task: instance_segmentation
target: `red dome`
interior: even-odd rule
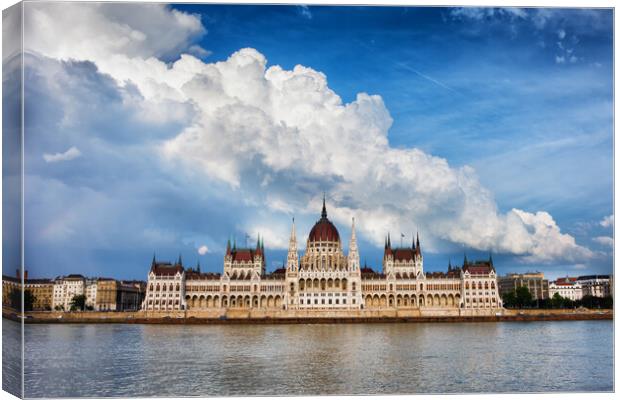
[[[326,218],[321,218],[314,226],[311,230],[309,236],[308,240],[312,242],[319,241],[325,241],[340,242],[339,235],[337,228],[333,224],[333,223]]]
[[[322,241],[340,242],[339,234],[337,229],[331,221],[327,218],[327,214],[325,204],[325,200],[323,200],[323,207],[322,211],[321,218],[313,227],[310,232],[308,240],[311,242]]]

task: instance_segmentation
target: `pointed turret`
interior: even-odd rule
[[[451,260],[452,259],[449,259],[448,270],[448,271],[452,271]]]
[[[463,267],[467,266],[468,262],[467,257],[465,252],[464,255]]]
[[[489,253],[489,263],[491,267],[493,266],[493,262],[492,255],[493,254]]]
[[[179,253],[179,257],[177,263],[180,266],[182,266],[182,258],[181,253]]]
[[[233,240],[233,251],[236,251],[236,236]]]
[[[326,219],[327,218],[326,205],[325,198],[325,194],[324,192],[323,201],[322,211],[321,215],[322,219]]]
[[[198,259],[196,269],[198,273],[201,273],[201,269],[199,260]]]
[[[419,233],[416,233],[416,248],[419,249],[420,247],[419,237]]]
[[[384,258],[389,257],[387,256],[392,255],[391,240],[389,232],[386,241],[384,252]]]
[[[416,250],[415,238],[416,237],[412,235],[412,250],[416,251],[414,250]]]
[[[355,220],[356,219],[352,218],[351,239],[350,238],[349,249],[348,259],[350,270],[354,270],[358,269],[359,265],[359,254],[356,239],[355,224]]]
[[[292,223],[291,233],[289,241],[289,247],[287,259],[287,269],[290,271],[296,271],[298,268],[298,258],[296,238],[296,231],[294,217]]]
[[[156,264],[156,257],[154,252],[152,262],[152,266],[153,268]]]
[[[257,234],[256,250],[260,250],[261,246],[260,245],[261,241],[260,243],[260,234]]]

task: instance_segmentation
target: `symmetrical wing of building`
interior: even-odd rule
[[[423,308],[455,308],[491,310],[501,308],[496,272],[491,258],[487,261],[469,262],[465,259],[462,267],[454,268],[450,265],[447,272],[424,273],[423,258],[419,237],[408,247],[393,247],[389,235],[385,242],[382,272],[361,266],[353,220],[348,252],[345,256],[338,230],[328,218],[324,201],[321,217],[312,228],[307,239],[305,253],[299,257],[295,224],[293,219],[286,265],[267,275],[263,242],[259,240],[255,248],[240,248],[228,241],[222,274],[202,273],[198,270],[184,268],[181,259],[175,264],[157,262],[154,257],[148,277],[147,291],[142,310],[179,310],[233,308],[289,309],[308,310]]]

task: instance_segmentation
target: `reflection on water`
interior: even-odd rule
[[[613,391],[613,325],[611,321],[572,322],[400,324],[251,325],[188,326],[144,325],[26,325],[25,387],[27,397],[161,396],[341,394],[569,391]]]
[[[21,324],[2,318],[2,389],[16,396],[21,396],[22,392],[21,388],[22,382],[22,345],[21,336],[22,338]]]

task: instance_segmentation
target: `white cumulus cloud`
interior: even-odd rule
[[[79,149],[73,146],[66,151],[62,153],[56,153],[52,154],[44,153],[43,158],[46,162],[51,163],[66,161],[72,160],[82,155]]]
[[[205,245],[203,245],[198,248],[198,252],[200,255],[204,255],[208,253],[209,252],[209,248]]]
[[[612,247],[613,249],[614,242],[612,237],[604,236],[599,236],[592,239],[594,240],[594,241],[602,245]]]
[[[599,223],[601,226],[606,227],[613,227],[614,223],[614,216],[613,214],[603,218]]]
[[[591,250],[577,244],[572,236],[562,233],[551,215],[543,211],[532,213],[516,209],[503,213],[499,211],[491,192],[481,185],[474,170],[468,166],[453,168],[446,159],[433,156],[415,148],[392,148],[388,135],[393,120],[381,97],[361,92],[351,103],[345,103],[329,86],[325,74],[300,64],[290,70],[268,65],[266,57],[255,49],[247,48],[237,51],[225,61],[206,63],[189,54],[183,54],[171,65],[161,61],[158,56],[180,48],[190,52],[190,38],[205,32],[197,17],[156,5],[147,9],[135,23],[104,7],[87,9],[85,18],[91,26],[71,27],[65,32],[66,18],[82,9],[83,5],[67,4],[60,10],[45,4],[28,5],[37,9],[37,21],[45,21],[46,30],[34,30],[27,35],[29,49],[53,57],[89,60],[121,85],[134,84],[147,104],[191,104],[196,114],[180,134],[164,142],[158,153],[171,169],[192,175],[197,173],[227,184],[240,196],[250,196],[273,212],[282,212],[286,203],[294,210],[317,213],[322,190],[329,191],[329,216],[345,225],[355,215],[359,233],[380,246],[386,232],[421,232],[427,249],[432,249],[444,242],[480,249],[519,255],[527,262],[578,261],[593,257]],[[288,226],[277,231],[262,224],[252,228],[252,234],[261,233],[272,247],[287,248]],[[95,51],[85,44],[95,39],[89,36],[81,37],[84,28],[102,35],[102,45]],[[170,27],[170,34],[165,43],[155,43],[160,38],[164,19]],[[154,18],[156,31],[143,22],[149,17]],[[50,40],[54,32],[62,33],[60,43]],[[479,12],[471,9],[462,9],[461,13]],[[511,13],[518,17],[521,9]],[[269,193],[263,199],[258,193]]]

